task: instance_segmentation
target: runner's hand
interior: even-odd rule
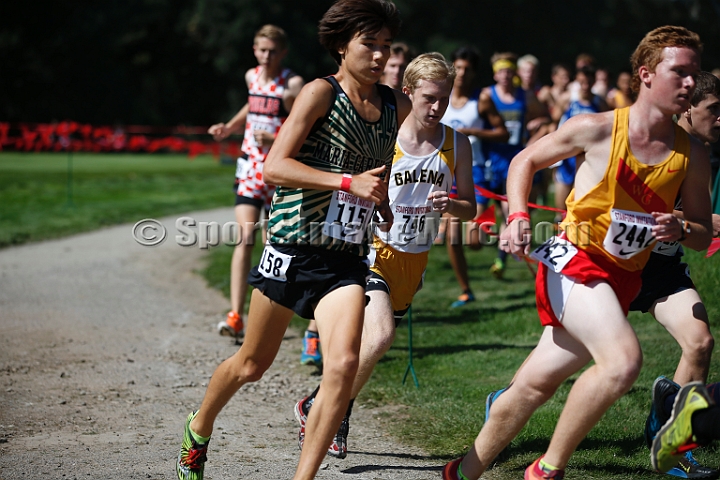
[[[516,218],[502,231],[499,237],[499,248],[504,251],[511,254],[522,257],[526,256],[530,253],[531,239],[531,233],[530,222],[521,218]]]
[[[435,191],[430,194],[427,199],[432,202],[433,211],[436,211],[441,213],[445,213],[449,210],[450,204],[450,200],[448,192],[442,191]]]
[[[394,216],[391,208],[388,201],[386,200],[377,205],[377,215],[380,217],[378,222],[376,222],[377,227],[380,231],[384,232],[388,232],[393,224]]]
[[[256,142],[259,146],[270,146],[274,143],[275,137],[273,134],[265,130],[258,129],[253,131],[253,135]]]
[[[379,177],[385,170],[386,166],[382,166],[353,176],[349,192],[358,197],[379,204],[387,198],[387,184]]]
[[[680,239],[682,235],[682,224],[680,219],[671,213],[651,212],[657,223],[657,224],[651,227],[652,232],[656,240],[664,242],[672,242]]]
[[[712,221],[713,237],[717,237],[720,236],[720,215],[716,214],[712,214]]]
[[[228,137],[230,132],[229,131],[224,123],[219,123],[211,126],[208,130],[208,134],[212,135],[215,141],[220,141]]]

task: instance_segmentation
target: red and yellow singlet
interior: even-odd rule
[[[628,132],[630,107],[615,110],[610,158],[603,180],[579,199],[574,197],[575,189],[570,194],[567,201],[568,213],[561,226],[570,242],[587,253],[600,256],[623,269],[632,272],[641,270],[647,261],[655,241],[650,227],[655,224],[651,212],[671,213],[687,169],[691,146],[688,134],[679,126],[675,125],[675,138],[673,150],[665,160],[655,165],[644,165],[634,156],[630,148]]]

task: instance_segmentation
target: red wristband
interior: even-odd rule
[[[350,174],[344,173],[346,174],[343,174],[341,183],[340,190],[344,192],[349,192],[352,181],[352,175]]]
[[[530,222],[530,215],[526,212],[519,211],[511,214],[508,216],[506,224],[508,225],[514,220],[519,218],[527,221]]]

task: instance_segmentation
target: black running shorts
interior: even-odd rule
[[[681,262],[681,256],[671,257],[665,257],[656,253],[652,253],[650,259],[642,273],[642,287],[640,292],[630,305],[630,311],[648,312],[655,302],[664,297],[689,289],[696,289],[690,276],[688,264]]]
[[[265,248],[261,262],[250,271],[248,283],[259,290],[267,297],[279,304],[292,310],[301,317],[308,319],[314,318],[314,309],[323,297],[337,288],[350,285],[357,285],[365,287],[369,272],[367,258],[343,252],[338,252],[312,246],[294,246],[278,244],[269,244]],[[266,252],[273,253],[272,257]],[[283,266],[283,261],[288,264]]]

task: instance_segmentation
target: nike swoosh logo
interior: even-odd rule
[[[443,153],[448,152],[454,150],[454,148],[449,148],[447,149],[441,149],[442,154]]]
[[[671,170],[673,169],[668,168],[668,173],[675,173],[681,171],[681,169]]]
[[[619,253],[620,256],[624,256],[629,255],[636,253],[637,252],[632,251],[626,252],[625,251],[621,249]]]

